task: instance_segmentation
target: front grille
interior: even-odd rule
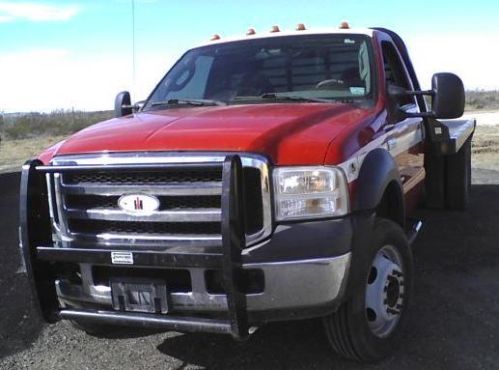
[[[116,234],[151,235],[179,234],[194,235],[192,234],[219,235],[221,231],[220,223],[212,222],[200,223],[202,222],[192,223],[184,223],[170,222],[166,223],[158,222],[128,222],[116,221],[94,220],[89,220],[69,219],[68,222],[69,229],[74,233],[95,234],[118,233]]]
[[[202,208],[221,208],[220,196],[168,196],[158,196],[160,203],[159,210],[172,210],[179,209]],[[78,208],[86,209],[91,208],[119,209],[118,204],[119,196],[105,196],[87,195],[83,196],[79,195],[66,195],[65,200],[66,207],[71,209]]]
[[[128,157],[113,156],[113,166],[111,170],[104,162],[100,167],[98,157],[82,157],[56,159],[53,164],[63,167],[66,163],[72,165],[87,165],[98,166],[93,171],[68,171],[47,175],[49,186],[53,188],[52,193],[53,219],[59,234],[61,243],[72,246],[90,242],[104,245],[129,246],[131,242],[136,246],[175,246],[182,242],[192,245],[220,245],[222,212],[221,208],[222,178],[221,166],[216,167],[196,162],[200,157],[193,156],[191,162],[184,157],[180,163],[170,166],[163,166],[162,158],[158,158],[157,167],[150,158],[143,167],[137,165]],[[248,245],[268,236],[270,228],[269,189],[267,165],[265,161],[252,159],[243,163],[246,212],[245,222]],[[159,207],[151,213],[139,215],[122,210],[118,205],[120,197],[131,194],[144,194],[154,196],[159,202]],[[172,163],[176,158],[166,157],[167,163]],[[217,160],[221,162],[224,157],[220,156]]]
[[[171,184],[215,181],[221,181],[222,171],[204,170],[206,171],[188,171],[176,170],[168,173],[162,172],[128,171],[125,173],[112,173],[104,171],[100,171],[91,173],[83,173],[69,174],[65,175],[65,182],[69,184],[75,184],[96,183],[114,185],[144,185],[148,184],[161,185],[166,185]]]

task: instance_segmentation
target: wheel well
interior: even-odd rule
[[[383,218],[389,219],[404,227],[405,221],[404,199],[399,184],[395,181],[391,181],[388,185],[385,190],[381,200],[376,209],[376,215]]]

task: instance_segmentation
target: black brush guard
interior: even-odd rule
[[[222,237],[221,254],[203,254],[142,251],[133,252],[135,266],[159,266],[220,268],[223,273],[223,279],[227,300],[227,315],[225,319],[211,319],[205,318],[154,314],[78,309],[60,309],[55,288],[56,277],[53,271],[54,263],[59,262],[89,263],[111,265],[111,250],[100,249],[57,248],[52,245],[48,198],[45,173],[81,172],[105,169],[111,171],[155,169],[184,169],[186,164],[149,165],[111,166],[45,166],[38,160],[29,161],[23,166],[21,182],[20,213],[20,224],[21,252],[36,303],[44,320],[50,323],[57,322],[60,318],[87,320],[109,324],[128,325],[183,331],[225,333],[239,339],[245,339],[249,334],[248,319],[246,305],[246,295],[239,290],[237,281],[242,269],[241,251],[245,246],[244,180],[241,160],[238,155],[228,155],[222,163],[211,163],[187,164],[192,168],[204,169],[217,167],[222,170],[222,218],[221,227]]]

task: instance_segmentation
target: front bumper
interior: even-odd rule
[[[350,262],[350,252],[340,256],[296,261],[245,264],[242,269],[251,270],[262,270],[265,280],[265,288],[263,292],[254,294],[246,294],[246,303],[248,311],[294,310],[333,305],[340,296],[345,285]],[[191,268],[192,292],[174,292],[169,294],[171,310],[177,312],[201,312],[208,313],[227,311],[227,298],[225,294],[212,294],[207,291],[204,278],[206,269],[200,268]],[[84,285],[73,284],[65,280],[55,280],[57,295],[62,307],[70,307],[83,308],[93,304],[101,308],[112,309],[113,305],[110,285],[97,285],[93,283],[91,276],[84,273]],[[84,263],[82,271],[90,271],[90,265]]]
[[[330,309],[339,299],[345,286],[351,255],[348,253],[342,256],[301,261],[248,265],[243,267],[251,269],[263,269],[266,279],[266,288],[264,293],[246,295],[247,307],[250,325],[258,325],[266,321],[270,321],[306,317],[311,312],[316,312],[312,316]],[[201,317],[188,317],[114,311],[110,309],[84,309],[90,303],[98,303],[101,307],[112,306],[111,290],[107,287],[91,286],[90,293],[85,293],[82,288],[56,281],[57,292],[62,308],[59,314],[63,319],[85,320],[99,323],[187,331],[199,331],[231,334],[231,327],[225,321],[213,319],[208,320]],[[225,295],[214,295],[207,293],[178,293],[170,295],[174,310],[200,311],[204,313],[216,311],[222,312],[227,310],[228,303]],[[254,326],[249,329],[249,333],[253,331]]]
[[[100,248],[57,248],[52,246],[46,196],[43,192],[44,170],[36,160],[24,166],[21,184],[21,245],[27,273],[44,320],[54,322],[61,318],[80,319],[111,323],[169,328],[181,331],[200,331],[229,333],[238,338],[245,338],[249,333],[250,326],[269,321],[325,315],[335,309],[342,299],[348,277],[351,258],[350,250],[353,237],[353,221],[348,218],[276,226],[272,237],[255,246],[245,249],[241,210],[241,166],[240,159],[235,155],[227,157],[223,164],[222,223],[222,244],[217,254],[207,250],[181,251],[177,249],[157,251],[147,250],[128,250],[133,256],[133,266],[118,266],[131,270],[166,269],[183,269],[189,272],[191,284],[190,291],[168,292],[168,314],[152,314],[114,310],[111,285],[94,279],[93,268],[101,266],[113,269],[112,249]],[[264,281],[263,288],[256,293],[246,292],[240,285],[240,275],[252,270],[260,271]],[[211,270],[220,271],[223,293],[214,293],[208,289],[206,273]],[[68,265],[78,266],[81,280],[68,278],[60,272]]]

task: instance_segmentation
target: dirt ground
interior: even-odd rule
[[[495,125],[493,126],[478,126],[472,142],[472,151],[473,149],[472,163],[473,167],[477,168],[488,169],[499,171],[499,125]]]
[[[394,356],[377,365],[365,366],[343,360],[329,351],[320,323],[316,320],[272,324],[260,329],[246,342],[238,343],[223,335],[137,332],[124,331],[98,338],[85,335],[64,321],[50,326],[41,322],[33,309],[27,282],[22,274],[18,273],[19,262],[17,232],[18,174],[0,176],[0,212],[2,223],[0,230],[0,344],[0,369],[29,369],[189,369],[206,368],[229,369],[358,369],[362,368],[383,369],[452,369],[459,368],[482,369],[499,368],[499,213],[499,125],[491,128],[480,126],[474,139],[473,182],[470,208],[467,212],[429,211],[424,209],[417,214],[425,224],[414,248],[416,274],[415,295],[407,332]]]

